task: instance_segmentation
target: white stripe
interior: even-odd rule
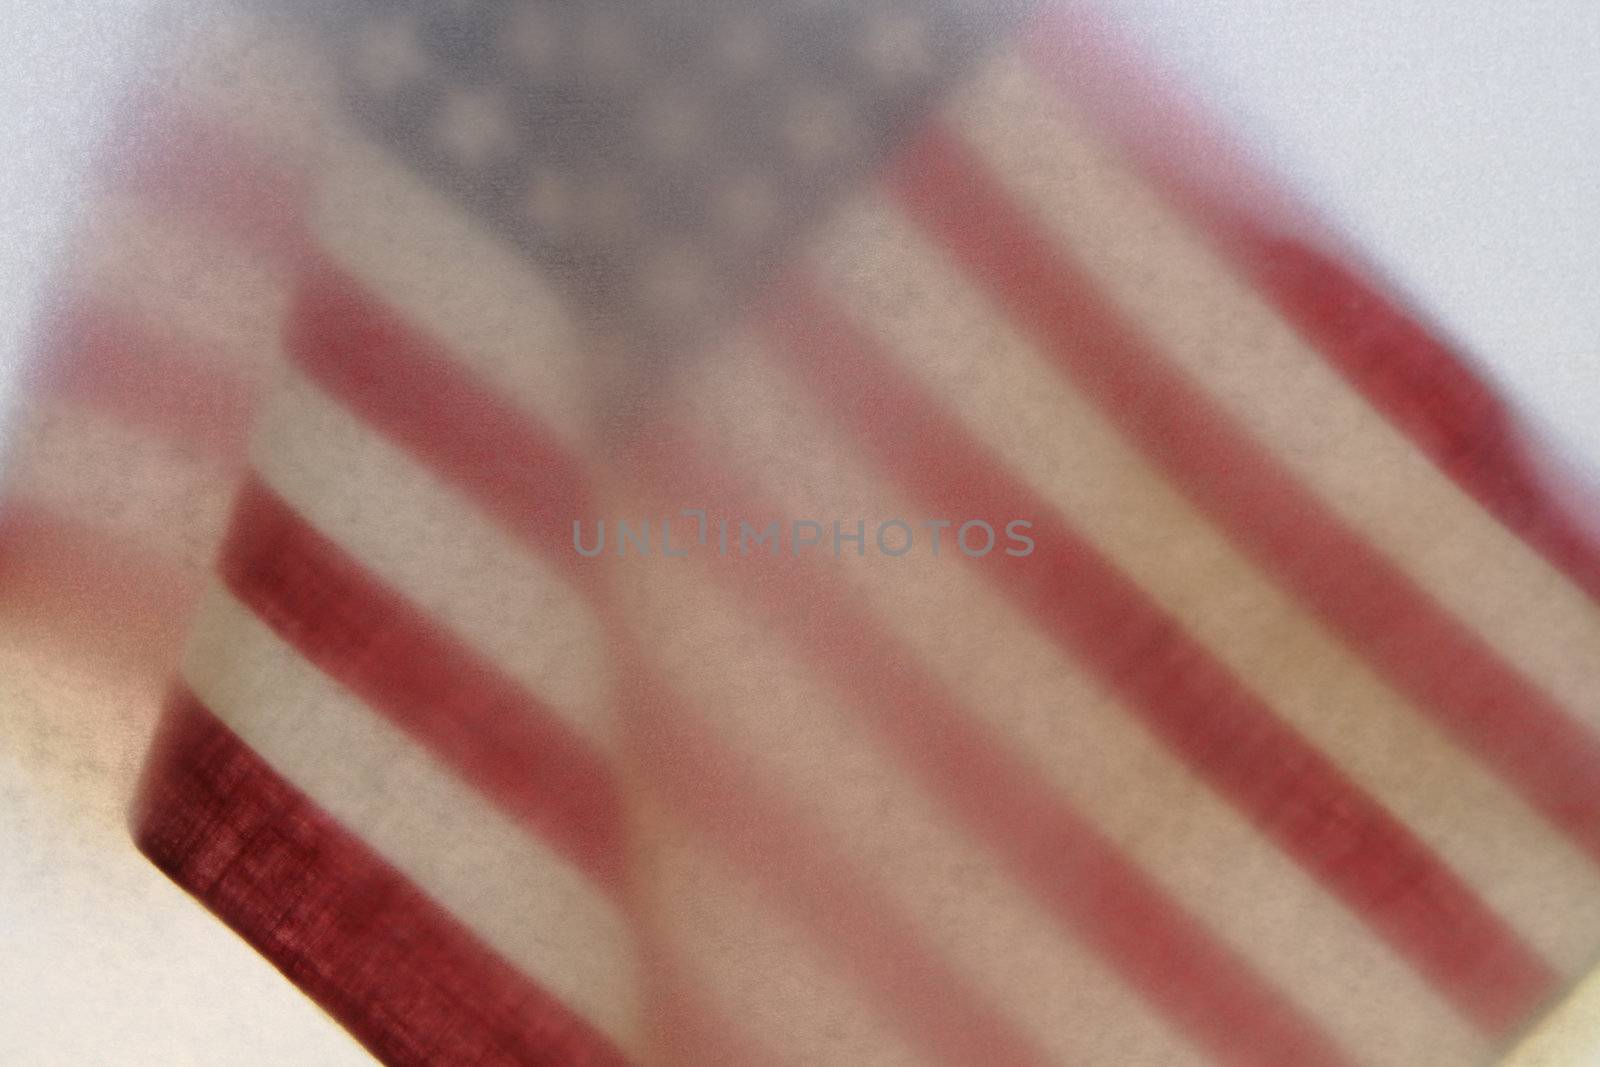
[[[125,196],[103,196],[74,246],[71,283],[131,311],[161,335],[174,335],[187,342],[186,351],[218,361],[218,369],[250,382],[267,381],[283,361],[281,335],[289,304],[290,280],[286,270],[258,256],[227,235],[170,210],[143,205]]]
[[[289,370],[264,416],[253,462],[262,479],[315,527],[355,557],[378,578],[431,615],[509,677],[546,702],[591,741],[608,747],[610,714],[608,662],[598,620],[580,594],[549,565],[486,519],[477,507],[336,402],[298,371]]]
[[[184,28],[185,39],[175,44],[153,81],[169,91],[169,98],[242,133],[269,158],[292,174],[312,173],[320,158],[331,117],[340,110],[328,65],[319,61],[321,52],[296,36],[286,19],[264,15],[262,6],[250,11],[240,4],[225,5],[212,17],[197,17]]]
[[[327,172],[322,176],[315,214],[315,231],[333,257],[373,289],[380,298],[445,346],[449,353],[512,402],[568,440],[578,438],[585,409],[583,353],[576,332],[553,295],[524,258],[478,226],[448,200],[422,183],[406,165],[351,135],[330,148]]]
[[[1594,1063],[1596,1050],[1600,1048],[1600,969],[1595,969],[1573,986],[1563,999],[1551,1008],[1531,1027],[1498,1067],[1580,1067]]]
[[[845,976],[789,919],[764,900],[748,874],[731,869],[698,837],[669,814],[671,801],[653,794],[641,781],[639,837],[654,844],[640,862],[641,912],[683,982],[758,1045],[772,1052],[779,1063],[802,1067],[843,1064],[877,1067],[916,1067],[926,1064],[870,1006],[865,992]]]
[[[822,282],[843,306],[872,323],[900,367],[916,377],[1012,470],[1310,741],[1413,830],[1540,950],[1566,970],[1581,968],[1600,935],[1600,870],[1526,802],[1383,682],[1355,655],[1241,554],[1129,445],[1102,414],[1005,322],[1004,316],[960,277],[948,256],[919,234],[887,203],[874,199],[843,214],[823,246]]]
[[[1431,595],[1489,640],[1569,708],[1600,726],[1600,609],[1437,469],[1328,365],[1121,159],[1035,74],[1013,55],[993,64],[963,92],[954,113],[961,132],[992,162],[1003,181],[1074,253],[1168,358],[1184,370],[1336,512],[1391,557]]]
[[[568,863],[521,830],[387,722],[310,665],[226,592],[213,588],[193,629],[195,635],[182,674],[201,701],[281,774],[531,978],[626,1049],[636,1046],[635,975],[625,919]]]
[[[197,578],[216,552],[238,477],[233,466],[186,452],[183,448],[128,427],[119,420],[71,403],[40,399],[19,419],[18,436],[7,464],[7,495],[36,501],[77,522],[163,556]]]

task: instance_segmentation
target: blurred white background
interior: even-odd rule
[[[1600,44],[1600,5],[1593,0],[1103,0],[1164,65],[1195,90],[1274,169],[1349,235],[1394,284],[1468,351],[1582,463],[1600,471]],[[49,760],[136,760],[137,739],[98,756],[17,751],[21,730],[0,729],[0,990],[0,1063],[137,1065],[354,1064],[370,1062],[329,1020],[131,852],[113,798],[66,798],[48,779],[74,772]],[[138,50],[148,0],[11,0],[0,52],[0,396],[23,343],[29,306],[58,246],[110,98]],[[46,694],[94,703],[67,680],[23,691],[0,661],[0,728]],[[1540,1059],[1549,1065],[1600,1062],[1594,1057]]]
[[[1600,7],[1592,0],[1339,0],[1291,4],[1276,0],[1104,0],[1163,63],[1202,96],[1245,142],[1309,201],[1350,234],[1387,275],[1594,470],[1600,467]]]

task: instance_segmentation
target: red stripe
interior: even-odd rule
[[[141,680],[162,682],[178,657],[203,578],[201,571],[187,569],[178,561],[94,529],[79,519],[22,498],[0,498],[0,617],[7,629],[38,633],[79,655],[137,672]]]
[[[157,90],[133,94],[102,151],[101,178],[109,190],[127,194],[214,227],[242,242],[252,251],[285,264],[297,260],[312,246],[304,223],[310,190],[305,176],[269,157],[266,145],[255,142],[229,123],[207,116]]]
[[[138,847],[175,882],[206,905],[332,1015],[383,1062],[400,1067],[478,1067],[488,1063],[576,1067],[620,1067],[626,1060],[602,1035],[478,941],[449,915],[278,775],[186,691],[172,697],[139,793],[133,820]]]
[[[648,1061],[657,1067],[705,1067],[710,1064],[743,1067],[783,1067],[783,1056],[733,1022],[697,983],[671,959],[668,945],[643,922],[634,923],[641,942],[643,992],[642,999],[647,1008],[651,1053]]]
[[[1299,240],[1273,237],[1241,220],[1232,230],[1235,259],[1315,349],[1451,479],[1600,604],[1600,539],[1592,486],[1578,484],[1499,397],[1424,328],[1351,271]]]
[[[866,615],[825,563],[779,555],[742,565],[737,555],[718,560],[717,574],[753,600],[842,691],[905,766],[1071,930],[1179,1028],[1223,1062],[1241,1067],[1269,1067],[1349,1064],[1335,1042],[1163,892],[968,714],[908,651]],[[668,427],[639,436],[637,470],[671,500],[692,500],[713,514],[742,516],[753,521],[780,513],[769,504],[740,493],[705,455]],[[841,348],[837,382],[859,381],[854,352]],[[872,401],[887,398],[869,397],[870,418],[884,418]]]
[[[1089,105],[1104,137],[1128,153],[1196,227],[1245,273],[1332,366],[1446,475],[1595,599],[1600,600],[1600,519],[1593,485],[1566,471],[1566,465],[1453,350],[1350,267],[1317,249],[1338,243],[1280,184],[1237,150],[1231,137],[1180,92],[1150,77],[1149,66],[1102,21],[1086,24],[1081,12],[1052,11],[1041,17],[1022,42],[1027,58],[1065,99]]]
[[[1095,673],[1185,762],[1390,944],[1469,1018],[1490,1033],[1503,1034],[1526,1018],[1555,986],[1553,972],[1428,848],[1251,692],[1133,582],[1116,570],[855,329],[817,299],[796,289],[774,313],[773,332],[790,356],[789,365],[804,384],[931,514],[985,518],[998,530],[1013,517],[1034,519],[1035,555],[1016,559],[996,551],[973,564],[1029,612],[1064,650]],[[987,211],[980,186],[971,187],[963,212]]]
[[[638,667],[630,675],[632,697],[622,711],[639,768],[657,784],[673,807],[713,841],[722,853],[809,927],[827,949],[844,960],[909,1043],[937,1063],[960,1067],[982,1064],[998,1067],[1043,1066],[1054,1061],[1009,1025],[897,915],[896,909],[852,870],[852,865],[718,740],[693,712],[670,698]]]
[[[916,148],[898,172],[898,191],[915,216],[1042,341],[1048,354],[1223,529],[1395,685],[1594,857],[1600,860],[1600,736],[1583,726],[1337,517],[1197,387],[1166,364],[1099,294],[1092,277],[1045,243],[968,150],[950,138],[931,137]]]
[[[422,336],[353,279],[329,264],[302,275],[287,334],[291,357],[324,388],[475,501],[488,514],[591,590],[598,572],[572,550],[572,521],[592,513],[583,465],[552,434],[476,380],[434,342]]]
[[[253,478],[244,485],[220,565],[222,577],[236,596],[307,659],[415,738],[503,809],[532,828],[608,890],[615,891],[622,881],[622,814],[616,784],[605,761],[555,713],[447,633],[423,611],[386,586]]]
[[[259,394],[256,386],[225,352],[199,353],[193,345],[171,336],[159,336],[149,323],[104,298],[81,293],[70,299],[43,331],[41,357],[35,374],[39,390],[112,416],[128,426],[202,454],[242,460]]]

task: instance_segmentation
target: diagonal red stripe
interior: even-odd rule
[[[253,478],[244,485],[220,564],[221,577],[237,597],[308,660],[403,729],[503,809],[529,826],[609,891],[617,891],[622,879],[622,812],[616,782],[603,757],[546,706],[443,629],[433,619],[372,575],[354,558],[306,522],[268,488]]]
[[[266,149],[239,130],[161,91],[149,89],[130,97],[111,137],[103,148],[100,175],[108,190],[123,193],[228,234],[256,253],[285,264],[295,262],[313,245],[305,227],[310,194],[307,178],[268,156]]]
[[[1149,66],[1106,23],[1053,9],[1044,13],[1022,40],[1024,54],[1062,99],[1080,107],[1087,103],[1102,135],[1128,153],[1196,227],[1274,302],[1319,353],[1449,477],[1592,597],[1600,601],[1600,516],[1593,486],[1566,472],[1565,462],[1448,346],[1351,267],[1317,250],[1304,235],[1318,233],[1317,222],[1234,144],[1231,137],[1188,99],[1150,76]]]
[[[648,904],[636,902],[630,910],[641,953],[642,996],[652,1053],[649,1063],[663,1067],[704,1067],[711,1064],[744,1067],[781,1067],[786,1062],[770,1041],[764,1041],[733,1021],[720,1003],[671,957],[671,947],[654,927]]]
[[[231,367],[226,353],[200,354],[192,344],[172,336],[160,336],[148,323],[104,297],[79,292],[44,326],[39,364],[33,374],[41,391],[113,416],[130,427],[201,453],[242,462],[258,395],[258,385]]]
[[[1274,237],[1241,220],[1223,240],[1223,247],[1233,246],[1236,260],[1322,355],[1444,473],[1600,604],[1600,527],[1592,500],[1587,520],[1578,506],[1594,487],[1566,481],[1563,463],[1546,449],[1495,392],[1476,377],[1443,344],[1353,272],[1300,241]]]
[[[280,777],[190,694],[180,689],[170,700],[137,800],[132,824],[139,848],[176,883],[207,906],[321,1005],[382,1061],[400,1067],[479,1067],[489,1063],[555,1067],[622,1067],[626,1059],[602,1035],[482,944],[448,914]]]
[[[160,686],[177,658],[205,575],[197,568],[185,568],[181,562],[91,527],[78,517],[24,499],[0,498],[0,625],[13,634],[18,630],[39,632],[74,655],[109,663]]]
[[[325,264],[306,270],[299,281],[286,340],[292,359],[333,396],[473,499],[491,517],[561,567],[584,588],[592,590],[598,573],[571,549],[572,520],[592,514],[584,465],[551,433],[482,384],[431,341],[338,268]]]

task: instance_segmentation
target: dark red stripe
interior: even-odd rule
[[[304,175],[270,157],[268,147],[251,139],[246,131],[221,119],[206,116],[157,89],[132,94],[102,149],[100,176],[107,187],[217,229],[243,243],[251,251],[286,264],[300,258],[311,245],[304,226],[310,188]]]
[[[326,390],[475,501],[488,514],[591,590],[599,570],[586,566],[572,546],[572,521],[592,516],[584,467],[554,435],[473,378],[437,343],[420,334],[347,275],[329,264],[306,269],[299,282],[287,340],[292,358]]]
[[[1040,19],[1022,42],[1029,59],[1060,93],[1078,105],[1088,103],[1107,140],[1123,148],[1202,232],[1249,277],[1330,364],[1449,478],[1600,602],[1600,504],[1593,484],[1569,472],[1564,461],[1432,330],[1380,292],[1360,272],[1317,248],[1335,241],[1279,183],[1236,149],[1232,139],[1186,95],[1150,76],[1149,65],[1102,21],[1087,26],[1082,18],[1052,11]]]
[[[1242,220],[1230,230],[1236,260],[1314,348],[1450,478],[1600,605],[1600,506],[1590,485],[1581,485],[1496,394],[1432,334],[1356,274],[1299,239],[1275,237]]]
[[[759,1046],[748,1033],[743,1033],[707,1002],[701,991],[690,986],[687,979],[669,977],[652,984],[646,994],[656,1023],[652,1062],[660,1067],[706,1067],[711,1064],[732,1067],[780,1067],[784,1061],[775,1051]]]
[[[634,925],[641,939],[643,1001],[647,1010],[651,1053],[648,1061],[655,1067],[707,1067],[714,1064],[730,1067],[781,1067],[786,1062],[778,1052],[734,1022],[710,993],[670,957],[670,948],[653,929],[646,929],[647,919]],[[643,911],[651,906],[647,903],[638,906]]]
[[[1179,757],[1390,944],[1469,1018],[1490,1033],[1503,1034],[1525,1019],[1554,987],[1557,977],[1436,855],[1249,690],[1140,588],[1105,559],[853,326],[798,284],[775,309],[770,325],[797,378],[931,515],[986,519],[998,530],[1014,517],[1034,520],[1035,555],[1016,559],[996,551],[973,564],[1022,606],[1062,648],[1103,680]],[[976,186],[964,211],[982,211],[988,206]],[[1002,224],[992,232],[1003,242],[1012,236]]]
[[[139,680],[162,684],[178,657],[205,575],[198,567],[186,568],[181,562],[95,529],[78,518],[17,497],[0,498],[0,622],[13,637],[18,631],[42,636],[53,645],[90,660],[133,673]]]
[[[175,337],[161,336],[140,318],[102,297],[80,294],[68,300],[42,331],[40,359],[32,375],[35,387],[44,393],[108,414],[130,427],[202,454],[242,461],[258,397],[258,388],[225,352],[203,353]]]
[[[845,694],[890,751],[1070,930],[1121,975],[1179,1029],[1223,1063],[1244,1067],[1331,1067],[1350,1063],[1335,1041],[1158,887],[973,718],[905,648],[868,615],[827,563],[781,555],[751,561],[713,556],[717,574],[760,607]],[[636,471],[671,501],[693,500],[712,514],[760,519],[780,510],[738,489],[707,455],[668,426],[639,436]],[[850,414],[880,420],[890,437],[907,427],[875,405],[897,399],[869,389],[861,409],[844,406]],[[861,380],[854,350],[841,348],[833,370],[843,389]],[[945,486],[941,455],[917,439],[929,476]],[[1294,768],[1277,768],[1271,784],[1285,790]],[[1127,667],[1147,676],[1149,664],[1136,655],[1125,657]],[[988,499],[980,495],[944,513],[981,514],[967,509]],[[1040,581],[1039,560],[1030,560],[1025,580]],[[950,475],[959,489],[964,471],[959,458]],[[1042,543],[1041,560],[1054,558]]]
[[[616,784],[605,760],[551,710],[440,627],[431,617],[365,570],[358,561],[311,526],[258,480],[244,484],[220,564],[221,576],[237,597],[304,657],[417,740],[500,807],[530,827],[606,888],[615,892],[622,879],[622,812]]]
[[[908,207],[1004,305],[1040,339],[1049,355],[1212,519],[1399,689],[1600,861],[1600,737],[1573,717],[1338,517],[1200,389],[1167,364],[1100,294],[1093,278],[1046,242],[966,148],[948,137],[926,139],[898,171],[897,188]]]
[[[626,1060],[602,1035],[482,944],[455,920],[277,774],[185,690],[171,698],[136,803],[132,827],[139,848],[178,885],[195,896],[324,1008],[379,1059],[396,1067],[479,1067],[488,1063],[569,1067],[621,1067]]]

